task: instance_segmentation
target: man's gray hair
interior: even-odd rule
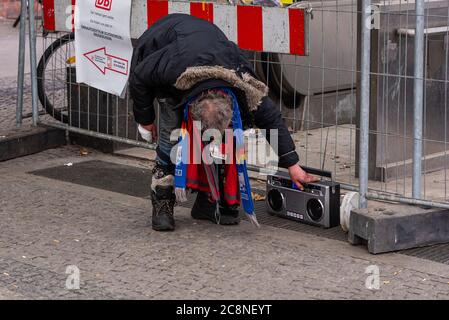
[[[232,98],[223,92],[218,90],[209,90],[204,93],[197,99],[193,103],[191,107],[191,113],[193,121],[201,121],[202,130],[212,129],[216,129],[222,132],[227,129],[231,122],[233,114],[232,103]]]

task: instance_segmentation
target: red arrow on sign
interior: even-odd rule
[[[104,75],[106,72],[108,70],[119,73],[124,75],[128,75],[128,60],[117,57],[106,53],[106,49],[107,48],[103,47],[84,54],[84,56],[94,64],[96,68],[98,68]]]

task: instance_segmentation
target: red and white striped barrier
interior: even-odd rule
[[[230,40],[235,42],[240,48],[248,50],[291,54],[303,56],[308,54],[307,48],[308,24],[308,15],[304,9],[298,8],[282,8],[238,5],[235,6],[204,2],[187,2],[152,0],[134,0],[132,4],[131,33],[132,38],[138,38],[142,33],[159,19],[169,14],[176,13],[186,13],[204,19],[218,26]],[[44,0],[44,28],[49,31],[70,31],[73,27],[73,8],[76,0]]]

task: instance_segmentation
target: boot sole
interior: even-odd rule
[[[168,232],[173,231],[176,229],[173,227],[161,227],[156,225],[152,225],[152,229],[156,231],[162,232],[166,231]]]
[[[238,225],[240,222],[240,218],[233,218],[235,217],[229,218],[225,218],[223,221],[223,215],[220,220],[220,221],[219,225],[223,225],[227,226],[232,225]]]

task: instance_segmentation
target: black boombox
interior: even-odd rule
[[[322,180],[316,183],[304,184],[304,190],[299,190],[296,185],[292,182],[289,176],[286,172],[278,172],[273,175],[267,175],[267,186],[266,201],[268,213],[282,217],[309,224],[326,228],[332,228],[340,225],[340,185],[332,181]],[[330,172],[303,167],[304,170],[309,173],[331,178],[332,174]]]

